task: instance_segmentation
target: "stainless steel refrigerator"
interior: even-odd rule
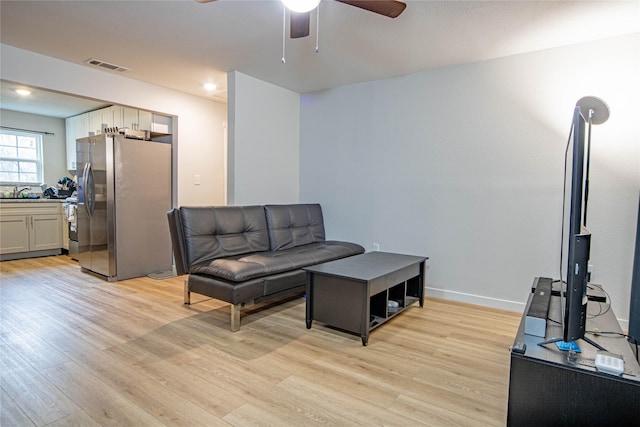
[[[171,243],[166,214],[171,207],[171,144],[133,139],[128,139],[121,135],[103,134],[77,139],[78,206],[77,211],[78,252],[77,256],[81,269],[105,276],[110,282],[170,271],[172,266]]]

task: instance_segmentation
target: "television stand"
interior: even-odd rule
[[[586,337],[582,336],[584,337],[578,338],[590,344],[599,350],[603,351],[607,351],[606,349],[595,342]],[[555,338],[548,340],[538,343],[539,346],[543,346],[547,344],[555,343],[560,342],[564,342],[563,338]]]
[[[621,355],[624,360],[624,374],[616,375],[596,370],[595,363],[597,348],[585,345],[575,358],[569,356],[568,352],[559,350],[553,346],[538,346],[545,338],[525,334],[525,312],[513,343],[524,343],[513,348],[510,359],[510,372],[507,417],[507,427],[531,427],[565,425],[580,426],[640,426],[640,420],[630,415],[640,400],[640,366],[628,341],[615,334],[623,334],[613,311],[609,309],[596,316],[587,316],[587,330],[597,329],[611,333],[588,337],[613,353]],[[549,309],[549,318],[559,318],[561,311],[561,297],[552,296]],[[562,326],[554,322],[547,322],[546,337],[563,336]],[[589,300],[587,313],[601,313],[601,303]],[[593,291],[599,290],[594,286]]]
[[[603,303],[607,302],[606,294],[603,290],[601,285],[590,283],[588,286],[588,290],[587,299],[594,302]],[[559,280],[554,280],[552,283],[552,289],[551,296],[559,298],[553,298],[561,303],[565,297],[566,299],[566,292],[562,289],[564,282]],[[583,335],[580,339],[581,339],[601,351],[608,351],[597,343]],[[541,346],[548,344],[559,342],[565,342],[563,338],[552,338],[539,343],[537,344]],[[559,283],[559,290],[557,287],[553,287]],[[560,333],[563,334],[564,330]]]

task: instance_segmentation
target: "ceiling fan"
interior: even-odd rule
[[[285,5],[290,11],[290,38],[301,38],[309,35],[310,14],[319,4],[321,0],[282,0]],[[391,18],[395,18],[401,14],[406,7],[405,3],[395,0],[333,0],[339,2]],[[207,3],[217,0],[195,0],[200,3]]]

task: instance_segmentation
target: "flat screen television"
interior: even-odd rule
[[[585,120],[578,105],[574,108],[573,123],[573,141],[569,224],[568,243],[567,281],[565,296],[565,306],[563,324],[563,337],[565,342],[575,341],[584,337],[586,322],[586,315],[588,272],[588,263],[590,251],[590,235],[584,227],[583,221],[585,149]]]
[[[588,268],[591,240],[591,234],[586,227],[585,166],[585,127],[586,121],[579,106],[575,106],[572,125],[572,151],[569,224],[568,232],[563,230],[566,235],[568,243],[568,249],[566,279],[566,291],[560,295],[564,296],[563,317],[563,337],[554,339],[540,343],[540,345],[563,341],[567,343],[581,339],[601,350],[605,349],[585,336],[587,312],[587,292],[589,276]]]
[[[565,298],[565,306],[563,324],[563,341],[569,342],[584,338],[586,323],[587,294],[588,278],[588,266],[590,247],[591,234],[584,228],[581,233],[570,236],[569,245],[569,249],[567,279]]]

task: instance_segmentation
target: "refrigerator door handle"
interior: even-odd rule
[[[90,200],[89,198],[91,216],[93,217],[96,202],[95,183],[92,165],[89,162],[89,166],[88,170],[89,174],[88,177],[88,181],[90,188]]]
[[[88,178],[88,173],[87,169],[89,165],[85,163],[83,168],[82,177],[81,184],[80,182],[81,191],[79,191],[79,204],[84,205],[87,215],[90,215],[88,204],[88,188],[87,184]]]
[[[84,174],[85,178],[85,187],[84,191],[85,197],[85,204],[87,212],[89,217],[93,217],[95,206],[95,183],[91,163],[87,163],[85,166],[85,170]]]

